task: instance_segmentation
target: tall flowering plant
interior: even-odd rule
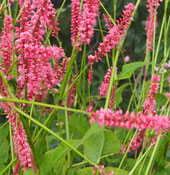
[[[170,51],[168,47],[169,30],[168,9],[169,1],[165,0],[163,16],[160,24],[158,7],[163,5],[162,0],[146,0],[145,5],[145,11],[148,12],[143,30],[145,34],[146,43],[143,47],[145,56],[138,61],[135,51],[136,45],[131,48],[127,46],[131,39],[136,37],[134,33],[137,18],[140,14],[140,8],[143,8],[141,0],[137,0],[135,4],[131,1],[124,6],[121,15],[117,16],[119,2],[114,0],[113,13],[107,10],[105,1],[93,0],[72,0],[70,6],[66,6],[66,0],[62,1],[61,6],[56,9],[51,0],[11,0],[7,1],[3,0],[0,3],[0,12],[2,25],[0,39],[0,128],[0,174],[23,175],[69,175],[73,174],[82,175],[110,175],[127,174],[131,175],[140,174],[150,175],[154,174],[159,175],[170,173],[169,164],[170,110],[169,73],[168,62]],[[72,49],[71,55],[62,40],[62,27],[60,23],[65,22],[64,15],[68,9],[70,13],[69,26],[71,37],[66,39]]]

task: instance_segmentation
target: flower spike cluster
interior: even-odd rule
[[[156,115],[150,114],[146,115],[141,112],[138,112],[135,116],[134,112],[129,113],[128,111],[125,113],[124,114],[122,110],[115,111],[115,112],[109,109],[104,110],[106,109],[100,108],[102,109],[95,111],[97,112],[92,112],[90,118],[90,122],[93,123],[96,121],[100,126],[105,126],[120,127],[118,128],[122,127],[125,129],[131,129],[148,130],[146,129],[150,130],[154,129],[156,133],[157,132],[161,132],[159,131],[165,132],[169,130],[170,128],[170,119],[162,115]]]
[[[17,78],[18,86],[18,97],[24,97],[23,90],[27,88],[27,99],[32,100],[34,96],[36,100],[40,101],[45,98],[47,93],[52,87],[57,85],[61,81],[63,76],[65,72],[65,68],[67,68],[62,65],[67,66],[63,58],[63,63],[60,63],[62,58],[65,54],[63,49],[59,47],[54,46],[50,46],[46,47],[42,44],[43,39],[44,41],[43,35],[45,34],[45,30],[46,26],[50,31],[52,29],[56,36],[59,30],[57,26],[58,24],[55,18],[55,10],[50,0],[42,0],[44,1],[37,0],[36,3],[28,3],[22,12],[20,20],[18,21],[20,25],[16,29],[16,34],[17,38],[15,42],[15,46],[19,61],[18,70],[18,80]],[[54,60],[54,66],[52,67],[49,61],[53,58]]]
[[[120,39],[122,38],[125,31],[129,25],[129,22],[133,20],[131,16],[134,9],[134,5],[131,3],[129,3],[129,4],[125,6],[125,10],[123,12],[122,18],[116,21],[118,23],[112,27],[109,31],[109,35],[108,33],[104,38],[104,40],[101,44],[100,42],[97,52],[96,50],[93,57],[93,55],[89,55],[88,58],[89,64],[92,65],[96,62],[98,62],[104,56],[112,50],[110,49],[112,49],[119,44]]]
[[[72,7],[72,12],[71,27],[71,36],[72,46],[74,46],[78,35],[79,29],[79,25],[81,20],[80,7],[80,0],[72,0],[72,5],[71,3]]]
[[[107,28],[109,29],[107,30],[111,30],[111,29],[113,26],[112,22],[109,16],[105,14],[103,16],[105,20]]]
[[[94,31],[93,27],[96,23],[96,17],[98,14],[100,5],[99,0],[84,0],[83,2],[82,13],[80,13],[80,4],[79,0],[72,0],[72,22],[71,26],[72,26],[71,30],[72,36],[71,35],[72,45],[76,44],[75,43],[78,36],[78,40],[76,46],[78,49],[82,43],[89,45],[90,44],[90,40],[92,37],[94,33]]]
[[[146,6],[148,9],[148,13],[149,13],[148,17],[146,21],[145,27],[147,38],[147,43],[149,52],[150,51],[152,51],[153,42],[154,32],[154,27],[156,31],[157,23],[157,14],[156,10],[159,6],[161,1],[162,2],[164,0],[147,0],[147,4]],[[154,20],[155,18],[156,20],[156,21]],[[153,26],[156,25],[155,27]]]
[[[112,72],[112,66],[110,70],[109,68],[108,71],[105,75],[104,80],[99,88],[101,98],[102,97],[106,97],[107,95],[108,90],[110,82],[110,80]]]
[[[156,111],[155,106],[156,103],[155,96],[158,91],[159,86],[160,76],[158,76],[154,74],[153,73],[152,79],[151,86],[150,84],[149,91],[148,90],[147,95],[145,101],[143,105],[144,113],[146,115],[150,113],[154,115]]]
[[[6,73],[10,67],[12,63],[12,58],[13,48],[12,43],[14,38],[13,35],[13,31],[12,20],[9,15],[7,15],[4,20],[4,28],[2,30],[1,42],[2,44],[1,43],[0,48],[2,55],[3,59],[1,60],[3,61],[4,73]]]

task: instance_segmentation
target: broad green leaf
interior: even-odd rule
[[[117,168],[111,167],[107,167],[102,170],[108,171],[108,169],[111,173],[113,170],[115,175],[116,174],[118,170],[118,175],[128,175],[129,173],[129,172],[122,169],[117,170],[119,169]]]
[[[155,155],[155,164],[157,164],[157,167],[164,167],[166,159],[165,154],[166,156],[169,144],[169,137],[165,135],[165,136],[161,138],[159,146],[159,151],[157,151],[157,153]]]
[[[82,169],[81,169],[77,171],[77,175],[92,175],[93,169],[92,167],[87,167]]]
[[[75,167],[70,167],[67,172],[66,175],[77,175],[76,172],[77,170],[81,168],[81,166],[77,166]]]
[[[117,166],[115,165],[119,165],[122,160],[123,156],[123,154],[114,154],[116,155],[108,156],[104,159],[108,162],[107,163]]]
[[[95,163],[99,163],[100,159],[104,144],[104,132],[99,132],[92,134],[90,138],[89,136],[89,138],[85,140],[84,145],[84,152],[87,157]]]
[[[123,66],[122,70],[118,76],[118,80],[129,79],[132,75],[135,70],[147,64],[144,62],[133,62],[135,63],[131,63],[124,65]]]
[[[42,158],[40,169],[40,174],[43,175],[54,175],[52,174],[56,175],[55,171],[57,170],[53,168],[56,166],[57,166],[57,164],[61,163],[60,169],[61,167],[62,169],[62,164],[64,164],[65,158],[66,153],[71,149],[69,148],[68,147],[64,145],[61,145],[55,149],[51,150],[46,152],[44,156]],[[80,140],[70,140],[67,142],[76,148],[81,144]],[[62,170],[61,168],[59,172],[63,171]]]
[[[27,169],[24,173],[23,175],[37,175],[39,173],[35,173],[32,169]]]
[[[72,136],[72,138],[77,139],[81,139],[89,128],[89,122],[86,117],[78,116],[76,115],[72,115],[69,120],[69,131]]]
[[[3,169],[4,171],[5,165],[5,164],[0,164],[0,174]],[[8,174],[7,173],[7,172],[3,174],[4,175]]]
[[[81,169],[77,171],[77,175],[92,175],[92,173],[94,169],[91,167],[88,167]],[[118,168],[111,167],[107,167],[102,170],[106,171],[110,171],[111,173],[113,170],[115,175],[116,173],[118,169]],[[129,173],[129,172],[122,169],[119,169],[118,175],[128,175]],[[94,174],[97,175],[99,175],[99,173]]]
[[[124,165],[124,169],[128,171],[131,171],[133,168],[136,162],[136,160],[131,158],[127,158],[125,161]]]
[[[167,161],[165,167],[165,169],[168,174],[169,175],[170,175],[170,162]]]
[[[3,164],[7,162],[8,158],[9,147],[7,139],[1,135],[0,136],[0,164]]]
[[[92,124],[92,125],[85,134],[83,138],[82,137],[82,142],[83,142],[90,137],[92,136],[90,135],[92,135],[99,132],[106,130],[100,126],[96,124]]]
[[[165,106],[165,102],[166,103],[168,99],[165,95],[161,93],[157,93],[156,96],[156,104],[157,108],[159,108],[163,106],[164,104]]]
[[[126,83],[124,84],[117,89],[116,92],[115,97],[115,101],[116,105],[119,105],[122,101],[122,93],[124,89],[128,86],[129,86],[129,83]]]
[[[154,175],[168,175],[164,168],[160,168],[154,172]],[[170,172],[169,171],[169,173],[170,173]]]
[[[120,153],[120,149],[121,145],[120,141],[117,137],[116,134],[110,131],[106,131],[104,132],[105,140],[103,148],[102,155],[105,155],[113,153],[116,154],[116,153]]]
[[[53,166],[53,170],[55,174],[56,175],[65,175],[67,170],[69,166],[68,161],[67,162],[65,156],[62,156],[62,158],[60,158],[58,162],[57,160]]]
[[[7,124],[1,128],[0,131],[0,137],[2,135],[5,139],[8,135],[9,129],[9,124]]]

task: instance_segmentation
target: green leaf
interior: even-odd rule
[[[124,84],[117,89],[116,92],[115,97],[115,101],[116,105],[119,105],[122,101],[122,93],[125,88],[130,84],[128,83],[126,83]]]
[[[64,145],[61,145],[55,149],[51,150],[46,152],[42,159],[40,169],[40,174],[43,175],[56,175],[56,169],[55,167],[61,168],[59,170],[58,168],[58,173],[61,173],[63,169],[63,166],[65,162],[65,157],[67,152],[70,151],[70,147],[69,149],[68,147]],[[67,142],[76,148],[81,144],[80,140],[70,140]],[[58,165],[59,163],[59,167]]]
[[[95,163],[99,163],[100,159],[104,144],[104,132],[99,132],[92,134],[91,137],[89,137],[86,141],[85,139],[84,146],[84,152],[87,157]]]
[[[27,169],[24,173],[23,175],[36,175],[38,173],[36,173],[31,169]]]
[[[77,139],[81,139],[86,132],[89,128],[89,122],[86,117],[74,115],[72,115],[69,120],[69,132],[71,133],[73,137],[71,138]]]
[[[165,102],[166,103],[168,99],[165,95],[161,93],[157,93],[156,96],[156,104],[157,108],[159,108],[163,106],[164,104],[165,106]]]
[[[102,155],[105,155],[113,153],[116,154],[116,153],[120,153],[120,149],[121,145],[120,141],[116,135],[116,134],[110,131],[106,131],[104,132],[105,138],[104,146],[103,148]]]
[[[7,162],[8,158],[9,147],[7,139],[1,135],[0,136],[0,164],[3,164]]]
[[[111,167],[107,167],[102,170],[108,171],[108,169],[111,173],[113,170],[115,175],[117,172],[118,171],[118,175],[128,175],[129,173],[129,172],[122,169],[119,169],[119,172],[118,169],[118,168]]]
[[[8,135],[9,129],[9,125],[7,124],[1,128],[0,131],[0,137],[2,135],[5,139]]]
[[[4,164],[0,164],[0,173],[3,169],[4,171],[5,165]],[[5,175],[7,174],[7,172],[4,174],[2,175]]]
[[[88,167],[81,169],[77,171],[77,175],[92,175],[92,173],[94,169],[91,167]],[[106,171],[110,171],[111,173],[113,170],[115,175],[116,173],[118,169],[118,168],[111,167],[107,167],[102,170]],[[129,172],[122,169],[119,169],[119,171],[118,175],[128,175],[129,173]],[[97,172],[95,175],[99,175]]]
[[[92,136],[90,135],[92,135],[99,132],[106,130],[97,124],[92,124],[92,125],[85,134],[83,138],[82,137],[82,142],[83,142],[90,137]]]
[[[164,168],[160,168],[154,172],[154,175],[168,175]]]
[[[144,62],[133,62],[135,63],[131,63],[124,65],[123,66],[122,70],[118,76],[118,80],[129,79],[132,75],[135,70],[147,64]]]
[[[93,169],[92,167],[87,167],[82,169],[81,169],[77,171],[77,175],[92,175]]]
[[[168,174],[169,175],[170,175],[170,162],[167,161],[166,164],[165,169]]]

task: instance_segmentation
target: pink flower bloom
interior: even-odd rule
[[[115,111],[115,112],[109,109],[104,110],[102,107],[101,109],[96,111],[97,112],[92,112],[90,118],[90,122],[93,123],[96,121],[100,126],[107,126],[118,127],[122,127],[125,129],[133,129],[146,130],[146,129],[150,130],[154,129],[156,133],[157,132],[161,132],[159,131],[165,132],[170,129],[170,122],[169,118],[165,117],[166,116],[149,114],[146,115],[141,112],[139,112],[135,115],[132,111],[132,113],[127,112],[123,114],[122,110]]]
[[[109,88],[110,80],[112,72],[112,68],[110,69],[108,69],[108,71],[105,76],[104,79],[104,80],[99,88],[100,94],[100,96],[105,97],[107,96],[108,88]]]
[[[55,10],[50,0],[37,0],[32,2],[26,1],[22,3],[26,3],[19,20],[19,27],[16,27],[16,34],[17,38],[15,42],[16,53],[18,54],[19,63],[18,68],[18,88],[17,86],[18,92],[18,96],[21,97],[24,89],[27,89],[27,97],[30,101],[34,97],[39,101],[43,100],[46,96],[47,92],[54,86],[59,84],[62,79],[66,69],[67,65],[65,60],[63,58],[63,63],[59,63],[61,58],[64,57],[64,50],[60,48],[55,46],[50,46],[46,47],[41,43],[44,39],[43,35],[45,35],[45,28],[50,29],[48,30],[53,30],[54,34],[57,35],[59,30],[57,21],[55,19]],[[53,57],[54,63],[53,68],[50,61]]]
[[[166,93],[167,98],[168,96],[169,102],[170,100],[170,93]]]
[[[34,161],[34,160],[31,149],[29,145],[25,131],[23,128],[22,124],[19,120],[19,114],[12,110],[12,108],[14,105],[15,104],[11,103],[7,105],[8,104],[3,103],[3,107],[4,107],[6,113],[8,113],[7,117],[10,124],[11,124],[12,128],[12,136],[14,148],[14,153],[16,157],[18,160],[18,162],[14,172],[14,174],[17,174],[19,171],[21,165],[23,169],[23,172],[29,168],[33,168],[34,171],[36,171],[36,167]]]
[[[19,161],[23,167],[23,169],[21,170],[25,171],[29,168],[31,168],[35,169],[35,163],[34,165],[33,155],[32,155],[30,147],[28,143],[26,134],[25,133],[25,129],[24,131],[22,124],[19,122],[18,115],[16,119],[17,123],[18,124],[13,125],[13,137],[14,147],[14,151],[16,156],[19,160]]]
[[[89,70],[88,77],[88,86],[90,86],[92,82],[93,74],[93,70],[91,65]]]
[[[146,7],[148,8],[148,11],[149,15],[146,21],[146,25],[145,30],[146,30],[147,40],[148,50],[151,51],[152,51],[153,40],[154,34],[154,25],[156,25],[155,28],[155,30],[157,26],[157,13],[156,11],[158,7],[161,4],[159,3],[163,1],[161,0],[147,0],[147,4],[148,3]],[[154,21],[154,17],[156,20],[156,21]]]
[[[68,96],[67,103],[67,107],[69,107],[70,108],[73,103],[74,103],[76,91],[76,85],[74,84],[69,91]]]
[[[79,29],[80,19],[81,21],[80,6],[80,0],[72,0],[72,5],[71,3],[72,7],[72,12],[71,27],[71,35],[72,33],[71,37],[72,45],[73,47],[75,43],[78,36]]]
[[[2,44],[1,43],[0,48],[2,55],[2,60],[4,68],[3,70],[5,74],[6,73],[10,67],[12,63],[12,58],[13,48],[12,44],[14,37],[13,38],[13,33],[12,18],[11,20],[10,16],[6,15],[4,21],[4,28],[2,30],[1,42]]]
[[[142,131],[139,131],[136,135],[129,148],[128,152],[132,151],[133,150],[137,150],[141,145],[143,141],[143,137],[145,136],[145,130],[140,130]],[[126,149],[128,146],[129,145],[124,145],[121,149],[121,154],[124,154],[126,150]]]
[[[51,89],[54,85],[58,85],[62,78],[62,76],[64,72],[62,67],[64,67],[58,63],[61,57],[65,56],[64,55],[63,49],[59,48],[55,46],[47,47],[46,48],[42,45],[41,45],[24,44],[22,51],[19,56],[20,64],[18,67],[18,74],[19,72],[18,81],[18,94],[20,94],[23,89],[27,88],[27,96],[30,101],[34,96],[37,99],[44,99],[46,96],[47,91]],[[48,60],[52,59],[53,57],[55,61],[54,70]]]
[[[124,59],[124,60],[126,63],[130,62],[130,57],[128,56],[127,55]]]
[[[113,26],[113,24],[109,16],[105,14],[103,16],[105,20],[107,28],[109,29],[107,30],[111,30],[111,29]]]
[[[115,84],[114,83],[112,90],[109,104],[109,108],[112,109],[114,108],[115,102],[115,97],[117,85]]]
[[[105,171],[104,169],[104,165],[98,165],[97,169],[100,175],[113,175],[114,173],[114,171],[109,171],[111,170]],[[96,172],[96,167],[93,167],[93,171],[92,174],[95,174]]]
[[[94,56],[93,55],[89,55],[88,58],[90,66],[91,65],[100,60],[102,60],[100,59],[112,50],[110,49],[112,49],[119,44],[119,40],[122,38],[125,31],[129,25],[129,22],[133,20],[131,17],[132,13],[134,9],[134,5],[131,3],[129,3],[129,4],[125,6],[125,10],[123,12],[122,19],[121,17],[118,21],[117,19],[117,24],[112,27],[109,31],[109,35],[108,33],[104,38],[104,39],[103,43],[100,43],[98,49],[98,51],[95,51]]]
[[[79,38],[77,45],[77,47],[80,47],[81,43],[87,44],[88,45],[90,44],[90,40],[92,37],[94,33],[94,31],[93,27],[96,23],[96,17],[99,12],[99,7],[100,5],[99,0],[84,0],[83,8],[82,9],[82,13],[78,30],[79,30],[78,36]],[[79,21],[79,18],[78,19]]]
[[[158,91],[159,86],[160,76],[155,76],[157,75],[153,74],[152,79],[151,86],[150,84],[149,91],[148,90],[147,95],[145,101],[143,105],[144,110],[144,114],[146,115],[150,113],[154,115],[156,111],[155,106],[156,103],[155,96]]]

